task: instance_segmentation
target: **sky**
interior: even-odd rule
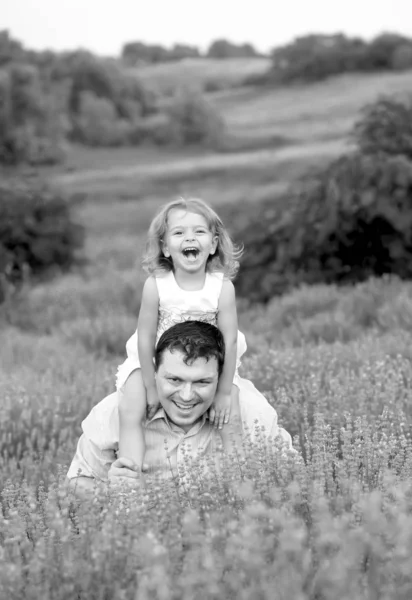
[[[176,43],[185,43],[197,46],[204,51],[214,39],[224,38],[237,43],[251,42],[259,51],[266,51],[307,33],[334,33],[338,31],[368,39],[385,30],[404,34],[412,37],[412,0],[345,0],[338,2],[329,0],[239,0],[143,0],[1,0],[0,19],[0,29],[8,29],[11,35],[21,41],[27,48],[36,49],[70,50],[82,47],[101,55],[112,56],[119,55],[123,44],[130,41],[141,41],[147,43],[159,43],[168,47]]]

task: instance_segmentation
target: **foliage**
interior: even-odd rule
[[[310,174],[275,202],[265,202],[257,212],[255,207],[250,212],[250,221],[244,230],[238,231],[236,237],[244,242],[246,250],[237,281],[238,293],[253,300],[266,301],[275,294],[299,283],[334,282],[340,283],[361,281],[372,275],[396,274],[403,278],[411,278],[412,252],[412,163],[402,156],[366,155],[356,153],[340,158],[316,174]]]
[[[394,51],[392,57],[392,67],[395,71],[399,71],[412,69],[412,44],[406,44],[399,45]]]
[[[43,183],[5,178],[0,184],[0,271],[2,285],[19,283],[29,274],[40,275],[52,269],[68,269],[76,262],[76,251],[81,247],[83,240],[83,228],[72,220],[70,207],[65,199],[55,192],[48,189]]]
[[[187,87],[182,87],[176,93],[168,109],[171,120],[171,131],[172,141],[185,145],[202,144],[218,148],[224,139],[225,131],[224,123],[218,112],[197,90],[193,90]]]
[[[273,60],[272,68],[268,76],[268,80],[277,82],[310,81],[318,81],[333,75],[350,72],[359,71],[403,70],[411,67],[412,39],[392,33],[385,33],[378,36],[368,43],[359,38],[350,38],[340,33],[331,35],[313,34],[299,37],[288,44],[274,49],[272,54]]]
[[[255,49],[250,43],[236,44],[224,39],[219,39],[212,42],[204,56],[202,56],[198,48],[193,46],[182,44],[176,44],[169,49],[159,44],[152,45],[141,42],[128,42],[123,46],[121,56],[123,61],[130,66],[138,66],[176,61],[185,59],[210,58],[226,59],[231,58],[251,58],[260,56]]]
[[[0,67],[1,67],[11,62],[16,62],[24,59],[24,50],[22,44],[16,40],[12,38],[8,30],[0,30]]]
[[[266,200],[257,212],[255,207],[247,209],[250,217],[234,230],[236,237],[244,243],[246,250],[237,281],[238,293],[253,300],[266,302],[274,295],[301,283],[342,283],[362,281],[373,275],[395,274],[404,279],[411,278],[412,239],[410,232],[412,221],[412,156],[411,101],[383,97],[364,109],[362,117],[354,126],[353,136],[360,150],[339,158],[325,167],[308,173],[275,201]]]
[[[84,92],[90,92],[99,98],[103,98],[110,101],[119,117],[128,118],[149,114],[155,110],[155,98],[145,86],[135,77],[125,74],[117,64],[113,61],[99,59],[88,52],[76,52],[62,58],[62,68],[67,70],[71,80],[69,100],[70,113],[77,114],[81,107],[81,97]]]
[[[35,164],[51,164],[61,161],[64,156],[64,121],[60,116],[58,98],[53,96],[45,87],[36,68],[29,64],[19,63],[11,65],[8,69],[0,69],[0,163],[13,164],[24,162]]]
[[[238,45],[224,39],[219,39],[212,42],[208,48],[207,55],[210,58],[224,59],[233,58],[251,58],[259,56],[259,55],[253,46],[249,43],[240,44]]]
[[[151,45],[140,42],[129,42],[123,45],[121,55],[122,59],[128,66],[137,66],[147,64],[153,64],[165,62],[182,60],[188,58],[197,58],[201,56],[197,47],[182,44],[175,44],[172,48],[168,49],[160,45]]]
[[[129,138],[132,144],[152,143],[159,146],[171,145],[176,142],[175,132],[172,123],[170,115],[166,113],[159,113],[143,119],[139,120],[135,125],[133,129],[129,134]]]
[[[367,153],[377,153],[381,152],[391,155],[403,155],[412,160],[412,97],[402,101],[392,97],[386,96],[379,99],[374,103],[367,106],[363,111],[362,117],[355,126],[354,132],[354,136],[357,143],[362,152]]]
[[[72,135],[73,139],[89,146],[103,146],[107,147],[124,145],[131,126],[126,119],[122,119],[117,116],[114,105],[109,100],[95,96],[92,92],[82,92],[80,99],[80,104],[77,115],[74,120]]]
[[[28,51],[4,32],[0,35],[0,162],[10,164],[25,162],[33,164],[51,164],[64,160],[64,143],[65,139],[89,146],[105,146],[136,145],[149,141],[155,144],[214,144],[220,133],[221,120],[215,111],[200,96],[190,98],[187,92],[174,99],[171,109],[160,111],[156,94],[133,74],[128,73],[118,61],[98,58],[89,52],[83,51],[60,53],[37,53]],[[198,50],[177,44],[169,53],[169,60],[195,55]]]
[[[404,36],[395,33],[387,32],[379,35],[371,41],[368,47],[368,58],[372,69],[396,69],[396,63],[394,60],[395,55],[401,47],[404,52],[406,48],[412,49],[412,40]]]

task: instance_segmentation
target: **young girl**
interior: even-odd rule
[[[156,391],[153,359],[155,345],[163,332],[176,323],[187,320],[204,321],[218,326],[224,336],[226,352],[224,366],[214,403],[209,414],[209,419],[221,432],[224,446],[229,450],[232,438],[225,427],[231,417],[235,428],[240,426],[239,410],[238,369],[240,358],[247,348],[245,338],[238,330],[235,293],[231,280],[237,272],[241,251],[235,247],[217,214],[202,200],[190,198],[173,201],[164,206],[151,223],[143,264],[149,276],[144,285],[137,331],[126,344],[128,357],[117,371],[117,389],[121,391],[119,403],[119,421],[120,429],[119,456],[131,458],[141,469],[145,450],[143,424],[147,414],[148,418],[153,417],[159,405]]]

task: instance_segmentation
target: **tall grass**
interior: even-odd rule
[[[321,286],[301,289],[262,308],[241,309],[242,326],[251,345],[241,373],[255,382],[277,409],[280,423],[293,434],[298,456],[283,457],[275,448],[262,443],[247,445],[245,462],[222,457],[224,468],[217,473],[206,461],[195,461],[181,482],[146,479],[146,487],[133,493],[97,492],[95,502],[81,509],[64,486],[64,477],[80,432],[80,422],[93,405],[113,389],[115,367],[122,358],[123,344],[134,326],[140,286],[133,271],[106,272],[106,277],[72,275],[31,289],[13,306],[9,306],[0,348],[2,369],[0,435],[1,474],[0,549],[0,597],[15,599],[118,598],[300,598],[304,599],[409,598],[412,588],[412,545],[411,508],[412,444],[410,435],[412,384],[410,309],[410,285],[393,280],[368,282],[347,290]]]

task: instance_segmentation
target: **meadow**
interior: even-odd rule
[[[246,458],[226,457],[223,472],[207,474],[201,460],[192,465],[192,477],[180,483],[149,481],[143,491],[121,496],[109,489],[85,509],[79,508],[64,486],[65,473],[73,455],[82,420],[93,405],[113,390],[116,365],[123,360],[125,342],[135,326],[144,276],[138,264],[146,229],[157,206],[177,194],[195,194],[212,203],[232,227],[235,218],[241,222],[243,206],[274,198],[307,169],[350,149],[348,134],[361,106],[387,90],[403,93],[412,89],[411,73],[394,75],[338,78],[309,87],[284,90],[233,89],[208,95],[225,113],[229,131],[238,146],[220,153],[149,148],[96,151],[73,148],[65,167],[44,169],[51,182],[72,194],[75,217],[86,226],[85,265],[71,273],[27,287],[1,307],[0,382],[0,598],[110,600],[251,598],[284,600],[410,599],[412,591],[412,430],[412,284],[391,278],[374,279],[350,288],[323,285],[299,288],[260,307],[238,300],[240,326],[249,344],[241,375],[252,380],[276,408],[280,422],[293,436],[298,455],[283,458],[274,446],[246,444]]]
[[[247,77],[263,75],[270,66],[271,62],[270,58],[259,58],[235,58],[222,60],[210,58],[192,59],[186,59],[177,62],[165,63],[126,68],[127,72],[137,76],[150,85],[151,88],[166,95],[172,93],[177,86],[189,84],[198,86],[207,91],[226,89],[240,85]]]

